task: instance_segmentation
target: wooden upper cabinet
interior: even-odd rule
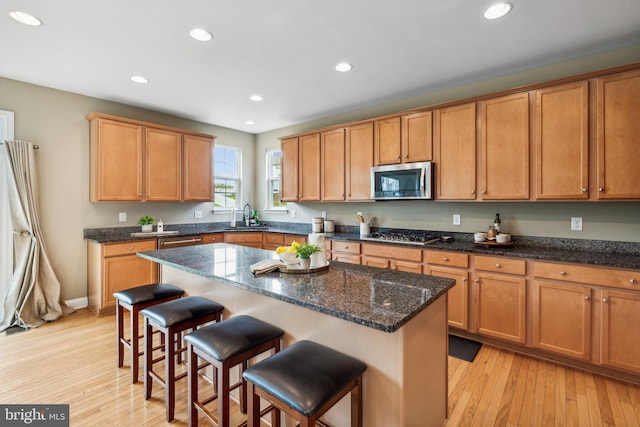
[[[98,117],[91,119],[90,132],[90,201],[140,201],[143,197],[142,191],[143,161],[143,126]]]
[[[535,133],[536,183],[535,196],[536,200],[571,199],[587,199],[589,195],[588,175],[589,171],[589,88],[587,80],[548,88],[535,91]]]
[[[181,201],[181,178],[182,172],[181,163],[182,134],[177,132],[146,127],[145,130],[145,146],[146,150],[145,177],[146,177],[145,184],[146,200],[151,201]]]
[[[168,127],[160,125],[92,112],[85,117],[90,121],[90,201],[153,201],[212,200],[211,186],[212,174],[213,136]]]
[[[314,133],[314,134],[302,136],[299,139],[299,189],[300,193],[298,197],[299,201],[320,201],[320,133]]]
[[[347,200],[371,200],[371,169],[374,159],[373,150],[373,141],[374,129],[373,122],[368,122],[362,124],[346,127],[346,176]]]
[[[640,168],[637,163],[640,156],[640,71],[634,71],[597,79],[597,189],[598,199],[635,199],[640,198]]]
[[[374,165],[380,165],[397,164],[401,163],[401,118],[398,117],[374,121]]]
[[[325,201],[345,201],[345,176],[346,156],[345,147],[346,143],[345,136],[345,129],[341,128],[321,133],[321,164],[322,168],[321,179],[321,199]]]
[[[401,133],[401,149],[402,163],[418,162],[429,161],[433,159],[433,140],[432,111],[425,111],[402,116]]]
[[[452,107],[434,110],[434,150],[436,165],[436,183],[437,191],[436,198],[440,200],[472,200],[476,198],[476,107],[475,103],[471,103]]]
[[[481,196],[482,200],[529,199],[529,93],[525,92],[480,102],[481,118],[481,173],[482,179]]]
[[[299,172],[298,173],[299,162],[298,137],[281,139],[281,151],[282,155],[281,174],[282,185],[281,194],[281,201],[286,202],[293,202],[298,200],[298,186]]]
[[[209,201],[213,200],[213,161],[214,139],[200,136],[185,134],[183,137],[183,175],[182,180],[183,186],[182,193],[184,201]]]

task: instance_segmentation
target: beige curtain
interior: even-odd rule
[[[33,144],[21,141],[4,141],[3,145],[5,166],[8,197],[12,220],[14,251],[13,273],[9,282],[5,289],[5,294],[0,296],[3,305],[2,316],[0,320],[0,332],[14,325],[25,328],[37,327],[46,321],[52,321],[72,310],[60,302],[60,284],[52,268],[47,255],[39,223],[39,211],[37,177]]]

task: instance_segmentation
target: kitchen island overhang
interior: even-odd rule
[[[451,279],[393,271],[332,261],[327,271],[308,274],[288,274],[276,272],[255,276],[249,270],[250,265],[264,259],[277,258],[275,252],[226,244],[211,244],[145,252],[137,254],[162,266],[162,281],[184,288],[189,295],[201,295],[225,305],[224,317],[241,314],[249,314],[285,330],[284,347],[302,339],[313,340],[360,359],[368,365],[364,378],[364,421],[367,426],[419,426],[442,425],[446,419],[447,397],[447,332],[446,291],[456,283]],[[326,415],[326,420],[342,426],[349,413],[349,399],[344,399]]]

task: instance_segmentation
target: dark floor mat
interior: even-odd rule
[[[449,356],[455,357],[468,362],[472,362],[476,356],[482,345],[481,343],[467,339],[452,335],[449,335]]]

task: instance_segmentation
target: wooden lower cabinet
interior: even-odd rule
[[[469,272],[466,270],[435,266],[426,267],[425,274],[453,279],[457,282],[454,287],[449,290],[447,296],[448,321],[448,325],[459,329],[468,330],[469,326],[468,283]]]
[[[90,309],[99,315],[115,312],[115,300],[113,293],[121,290],[156,282],[158,278],[158,271],[157,264],[137,256],[136,252],[156,250],[156,239],[120,243],[102,243],[88,242],[88,303]]]
[[[396,247],[391,252],[388,245],[362,244],[362,258],[361,263],[364,265],[394,270],[422,274],[422,250],[415,248]]]
[[[233,232],[231,233],[224,233],[224,242],[237,245],[250,247],[257,248],[261,249],[263,244],[263,232]]]
[[[527,309],[527,293],[526,264],[525,260],[500,257],[474,256],[475,276],[473,286],[473,293],[475,304],[475,330],[480,334],[519,344],[526,344]]]
[[[360,249],[361,251],[361,244],[356,242],[350,241],[343,241],[334,240],[332,243],[332,255],[331,259],[335,261],[356,264],[361,264]]]
[[[589,287],[538,280],[534,280],[532,285],[533,313],[533,346],[537,348],[566,356],[589,361],[591,355],[592,293],[592,289]]]
[[[284,235],[280,233],[265,232],[263,233],[262,248],[264,249],[271,250],[275,250],[279,247],[284,245]]]
[[[638,332],[638,325],[640,325],[640,293],[603,289],[601,295],[601,327],[600,331],[601,351],[600,361],[602,365],[634,372],[640,374],[640,338]]]
[[[225,242],[224,241],[224,233],[209,233],[211,234],[206,234],[202,235],[202,244],[221,243]]]

